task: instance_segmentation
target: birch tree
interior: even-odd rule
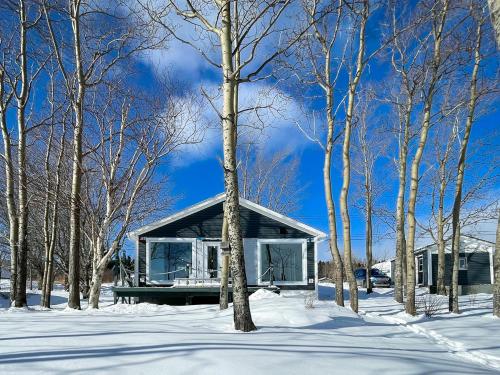
[[[245,332],[255,330],[249,307],[239,209],[239,193],[236,151],[237,139],[237,124],[235,120],[239,112],[236,91],[243,83],[247,84],[268,77],[270,73],[268,67],[275,58],[285,52],[298,37],[293,36],[283,44],[283,39],[289,39],[279,25],[291,2],[278,0],[251,2],[240,0],[217,0],[206,2],[198,2],[170,0],[167,7],[160,8],[148,1],[141,2],[142,6],[153,19],[164,27],[166,31],[180,42],[192,46],[222,77],[221,95],[222,109],[212,102],[212,106],[218,114],[222,124],[224,185],[226,193],[225,214],[228,224],[228,235],[231,252],[231,272],[232,276],[234,320],[235,328]],[[202,37],[185,35],[178,31],[168,18],[174,12],[180,19],[181,25],[195,28],[202,33]],[[278,40],[278,33],[285,37]],[[196,43],[202,40],[208,44]]]
[[[452,213],[452,273],[451,286],[449,296],[449,311],[459,314],[458,292],[459,254],[460,252],[460,212],[462,201],[462,193],[465,170],[467,148],[471,132],[475,117],[476,108],[480,93],[477,86],[478,74],[482,58],[481,44],[483,36],[484,18],[481,13],[481,11],[477,12],[477,9],[472,8],[472,17],[476,23],[475,41],[473,49],[474,63],[469,83],[469,97],[468,110],[463,137],[461,141],[457,167]]]
[[[7,52],[8,57],[2,63],[0,70],[1,92],[2,102],[0,111],[2,116],[2,136],[4,140],[4,153],[6,180],[6,195],[9,219],[11,251],[11,299],[15,307],[27,306],[26,291],[28,248],[28,229],[27,160],[28,134],[36,127],[30,120],[30,100],[34,84],[44,66],[44,54],[37,50],[41,54],[34,58],[34,54],[28,54],[28,48],[35,47],[37,38],[34,29],[40,20],[41,14],[38,5],[24,0],[20,0],[16,3],[6,4],[5,16],[13,15],[16,20],[11,26],[13,31],[13,39],[7,39],[12,51]],[[16,116],[16,132],[7,123],[6,111],[15,101]],[[6,35],[1,35],[2,41],[6,39]],[[11,87],[6,89],[6,83]]]
[[[87,92],[96,90],[106,77],[112,73],[114,67],[137,52],[153,48],[161,44],[165,38],[158,38],[151,25],[143,23],[129,3],[125,1],[116,2],[110,5],[84,0],[70,0],[66,6],[62,6],[56,1],[45,0],[43,4],[49,39],[63,77],[68,98],[70,98],[73,115],[72,163],[73,167],[72,177],[70,220],[69,267],[68,273],[69,289],[68,307],[80,310],[80,263],[81,225],[81,209],[80,202],[84,159],[83,140],[87,120],[85,110]],[[67,43],[60,35],[71,34],[71,41]]]
[[[422,78],[420,62],[420,58],[424,52],[424,44],[416,42],[415,30],[422,24],[421,16],[412,14],[407,8],[401,8],[392,3],[390,11],[391,17],[391,42],[389,46],[392,71],[395,75],[396,89],[389,89],[389,99],[394,110],[396,122],[395,130],[397,146],[397,155],[394,160],[398,175],[398,186],[395,217],[396,221],[396,249],[394,291],[394,297],[397,302],[403,303],[403,299],[406,271],[405,204],[405,196],[407,185],[407,169],[409,146],[414,135],[412,129],[412,117],[414,108],[419,104],[418,95]]]
[[[318,99],[318,94],[313,90],[320,90],[320,96],[324,103],[320,111],[324,119],[320,122],[324,124],[325,140],[321,140],[323,128],[318,128],[315,109],[311,125],[297,124],[306,137],[320,146],[324,150],[323,178],[330,233],[330,247],[336,268],[336,304],[343,306],[343,274],[346,274],[351,295],[350,302],[352,310],[357,311],[357,287],[354,276],[352,261],[348,196],[351,172],[350,161],[350,147],[355,103],[359,83],[366,64],[380,49],[366,55],[365,37],[367,21],[370,13],[368,1],[354,2],[324,2],[323,1],[302,2],[307,24],[311,27],[311,32],[306,34],[297,51],[296,61],[288,65],[303,88],[310,88],[312,97]],[[336,211],[333,197],[332,176],[332,158],[335,144],[342,138],[342,185],[339,202],[343,228],[344,262],[339,253]],[[337,129],[336,123],[340,113],[344,113],[343,126]]]
[[[355,128],[353,149],[354,153],[353,164],[353,170],[358,176],[358,180],[353,182],[358,186],[358,191],[355,191],[357,204],[354,205],[363,212],[365,219],[365,227],[366,284],[367,294],[372,293],[371,276],[371,270],[373,263],[373,223],[376,211],[376,202],[383,190],[376,176],[375,171],[376,165],[380,166],[381,159],[384,155],[384,150],[387,146],[385,134],[386,125],[377,119],[377,106],[372,90],[367,91],[361,94],[357,102],[358,111],[359,113],[356,117],[357,127]]]
[[[2,133],[3,145],[3,151],[2,158],[4,162],[5,180],[5,194],[8,218],[9,236],[10,264],[10,296],[11,302],[15,301],[18,264],[17,262],[18,254],[18,224],[17,205],[15,199],[15,176],[12,137],[11,133],[7,125],[7,112],[13,97],[13,91],[8,89],[6,84],[7,76],[5,59],[0,67],[0,124]],[[5,40],[2,37],[2,42]]]
[[[354,106],[356,98],[357,89],[365,66],[367,62],[365,55],[365,42],[366,26],[369,14],[369,7],[368,0],[362,2],[362,8],[354,11],[354,16],[359,18],[359,37],[355,64],[349,72],[349,81],[347,97],[347,104],[344,128],[344,136],[342,148],[342,160],[343,164],[342,179],[342,185],[340,197],[340,209],[342,218],[343,232],[344,256],[344,264],[349,285],[350,299],[350,304],[351,308],[354,312],[358,312],[358,291],[352,261],[351,238],[351,225],[349,211],[348,195],[350,186],[351,170],[350,148]]]
[[[345,18],[342,2],[323,3],[319,0],[311,2],[303,2],[302,6],[306,17],[306,23],[312,26],[312,31],[304,36],[297,50],[297,56],[298,70],[295,75],[301,85],[310,86],[318,86],[321,90],[324,101],[323,115],[326,128],[325,140],[321,139],[321,130],[317,130],[315,118],[311,121],[312,127],[307,129],[302,124],[297,124],[306,137],[321,147],[324,153],[323,168],[323,183],[325,191],[325,199],[327,210],[329,234],[329,245],[334,263],[335,295],[335,301],[338,306],[344,306],[343,283],[344,275],[343,262],[338,245],[338,239],[336,211],[332,187],[332,158],[335,145],[342,133],[335,126],[337,112],[343,100],[336,101],[335,91],[345,60],[347,42],[337,57],[335,53],[341,28]]]
[[[415,213],[419,180],[419,172],[420,164],[426,143],[431,121],[434,99],[442,73],[442,55],[441,46],[445,35],[444,30],[449,4],[449,0],[442,0],[433,5],[431,11],[432,37],[433,43],[432,56],[430,64],[429,80],[422,92],[424,99],[424,106],[422,116],[422,123],[420,128],[418,145],[411,163],[410,180],[410,190],[408,200],[408,211],[407,215],[408,229],[408,235],[406,243],[407,279],[406,277],[407,293],[405,308],[407,314],[416,315],[415,298],[415,263],[414,256],[416,225]]]
[[[90,245],[92,257],[92,274],[90,283],[89,308],[98,308],[102,279],[105,269],[122,244],[130,225],[159,209],[164,205],[154,204],[158,183],[154,178],[155,173],[166,157],[177,149],[181,145],[198,141],[196,127],[187,129],[187,124],[193,123],[188,114],[190,109],[184,105],[176,104],[168,93],[154,99],[146,99],[146,95],[133,94],[129,89],[121,93],[116,88],[119,83],[108,84],[108,91],[102,104],[95,108],[95,116],[97,123],[98,144],[95,151],[89,154],[88,169],[96,171],[87,173],[85,180],[87,199],[85,215],[90,226],[87,237]],[[181,118],[190,120],[182,123]]]
[[[41,287],[42,292],[41,305],[46,308],[50,308],[50,302],[52,287],[52,281],[54,277],[54,259],[58,236],[58,230],[60,226],[59,213],[62,207],[61,201],[62,197],[61,191],[63,187],[62,180],[62,171],[64,159],[67,155],[66,140],[66,132],[69,110],[64,111],[61,117],[61,130],[58,138],[56,133],[57,129],[56,105],[55,80],[51,75],[50,95],[51,121],[44,162],[45,178],[45,196],[43,222],[43,236],[44,258],[43,275]],[[53,157],[53,152],[57,152],[54,169],[51,161]],[[55,147],[56,142],[58,147]]]

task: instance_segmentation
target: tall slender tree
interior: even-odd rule
[[[406,244],[406,267],[407,273],[406,277],[407,293],[407,297],[405,307],[406,312],[411,315],[416,315],[415,294],[415,261],[414,257],[416,226],[416,220],[415,213],[419,180],[419,172],[420,164],[424,151],[431,122],[431,118],[434,100],[442,73],[441,45],[445,36],[444,31],[445,24],[448,13],[449,0],[442,0],[433,5],[431,11],[431,15],[433,46],[433,54],[430,63],[429,81],[422,93],[424,97],[424,105],[418,145],[411,163],[410,181],[410,191],[408,199],[408,211],[407,215],[408,229],[408,234]]]
[[[467,149],[473,124],[479,93],[477,86],[478,73],[482,59],[481,45],[483,34],[483,27],[484,19],[480,13],[474,17],[474,8],[473,10],[473,19],[475,18],[476,25],[475,42],[473,50],[474,59],[474,63],[469,83],[469,97],[468,110],[463,137],[461,142],[459,156],[457,166],[457,171],[455,183],[455,191],[453,203],[452,214],[452,271],[451,286],[449,296],[449,310],[455,313],[459,313],[458,294],[459,252],[460,254],[460,212],[462,201],[462,193],[465,169]]]

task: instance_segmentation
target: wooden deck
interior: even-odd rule
[[[173,287],[156,287],[152,286],[142,287],[128,287],[116,286],[112,288],[114,299],[114,303],[117,303],[120,298],[125,299],[130,302],[132,296],[136,302],[146,302],[162,304],[171,304],[180,305],[198,303],[218,303],[220,292],[219,286],[203,286],[181,287],[177,286]],[[281,290],[277,287],[253,286],[248,286],[248,293],[251,294],[260,289],[265,289],[273,292],[279,294]],[[232,287],[228,288],[229,301],[232,301]]]

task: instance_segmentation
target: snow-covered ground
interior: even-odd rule
[[[315,302],[313,308],[306,308],[307,293],[289,292],[279,296],[261,290],[251,297],[252,312],[258,331],[246,334],[234,331],[232,324],[232,309],[220,313],[217,305],[161,306],[148,304],[130,305],[113,305],[109,287],[104,292],[100,310],[65,311],[66,293],[59,289],[54,292],[52,312],[40,309],[38,291],[29,294],[30,310],[9,309],[7,300],[0,298],[0,374],[65,374],[72,373],[167,374],[332,374],[337,373],[364,374],[373,373],[428,374],[432,373],[487,374],[500,369],[500,319],[491,318],[491,296],[480,295],[472,308],[467,296],[462,301],[464,313],[459,316],[442,313],[432,319],[410,318],[401,313],[401,307],[393,302],[390,290],[377,289],[369,298],[361,291],[360,307],[362,311],[358,316],[347,308],[338,308],[330,299],[334,292],[332,285],[325,284],[320,287],[321,300]]]

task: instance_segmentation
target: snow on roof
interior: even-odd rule
[[[468,235],[461,235],[460,242],[460,252],[470,253],[479,252],[494,252],[494,243]],[[429,250],[433,253],[437,253],[437,246],[436,242],[431,244],[415,250],[415,253]],[[448,239],[445,244],[445,252],[450,254],[451,250],[451,239]]]

